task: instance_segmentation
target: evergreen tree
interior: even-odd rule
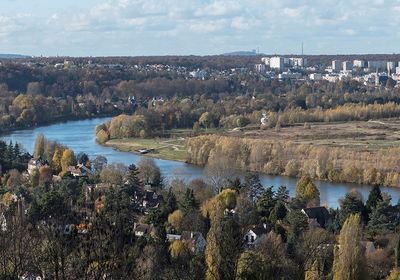
[[[282,201],[278,200],[270,215],[270,220],[274,222],[275,223],[279,220],[283,220],[286,216],[287,212],[287,208],[286,207]]]
[[[367,208],[370,213],[374,207],[375,208],[379,201],[382,201],[383,198],[382,197],[381,191],[379,185],[374,185],[372,189],[369,194],[368,198],[366,202],[366,208]]]
[[[288,202],[289,198],[289,191],[286,186],[280,186],[277,191],[275,195],[277,201],[280,201],[284,203]]]
[[[244,185],[248,192],[249,196],[252,201],[256,201],[261,195],[263,193],[264,189],[263,185],[262,185],[258,174],[256,173],[247,173],[245,176]]]
[[[274,193],[271,186],[270,188],[265,189],[256,203],[256,209],[258,213],[262,218],[263,216],[264,221],[268,220],[272,211],[275,207],[276,201],[274,197]]]
[[[366,222],[368,218],[366,209],[361,196],[358,192],[354,191],[351,191],[345,195],[345,198],[340,201],[340,205],[339,220],[341,225],[344,225],[343,224],[348,217],[352,214],[360,214],[360,215],[365,223]]]
[[[317,203],[315,204],[319,204],[320,197],[320,193],[318,189],[312,181],[309,175],[303,175],[297,183],[296,188],[296,196],[302,199],[306,202],[316,201]]]
[[[136,193],[134,192],[139,192],[143,190],[141,181],[139,177],[139,171],[135,164],[131,164],[128,168],[127,174],[126,174],[124,182],[128,195],[132,196]]]
[[[383,200],[379,201],[378,201],[377,205],[373,208],[372,207],[372,211],[369,215],[369,221],[367,226],[367,230],[371,233],[374,234],[380,231],[385,231],[394,229],[395,225],[393,222],[393,214],[392,207],[389,200]]]
[[[333,280],[361,280],[366,279],[364,258],[361,245],[362,237],[362,232],[361,219],[359,214],[351,214],[346,220],[340,233],[339,242],[340,247],[336,248],[334,253]]]
[[[164,197],[164,202],[162,208],[163,215],[166,216],[166,217],[177,209],[177,202],[176,197],[172,190],[170,188],[169,190],[165,198]]]
[[[185,193],[184,197],[180,205],[181,210],[186,214],[187,213],[193,209],[197,208],[198,204],[195,198],[194,193],[192,189],[187,189]]]

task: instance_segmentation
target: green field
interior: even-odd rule
[[[185,138],[181,137],[177,138],[161,138],[145,139],[139,138],[119,139],[115,139],[111,140],[106,143],[107,146],[111,146],[119,150],[128,152],[132,152],[138,154],[137,150],[142,149],[154,149],[154,152],[148,153],[144,155],[146,156],[168,160],[181,161],[185,161],[186,157]]]

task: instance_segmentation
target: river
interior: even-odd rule
[[[98,155],[102,155],[106,157],[109,163],[123,163],[127,165],[138,162],[141,157],[131,153],[118,151],[110,147],[105,147],[96,143],[95,138],[95,129],[96,125],[106,122],[110,118],[97,118],[94,119],[64,122],[46,126],[11,132],[0,137],[5,141],[11,141],[20,143],[28,152],[32,153],[36,137],[39,133],[43,133],[47,139],[59,142],[74,150],[75,153],[84,152],[92,158]],[[320,193],[321,203],[334,208],[338,206],[338,200],[355,187],[363,196],[366,199],[371,188],[370,186],[354,184],[336,183],[321,181],[315,181]],[[203,168],[185,163],[165,160],[155,159],[155,161],[160,168],[163,176],[168,179],[175,176],[190,180],[196,178],[204,177]],[[291,195],[295,195],[295,187],[297,179],[284,176],[278,176],[260,175],[261,181],[264,186],[273,186],[276,188],[282,185],[287,186]],[[397,203],[400,197],[400,189],[388,188],[382,187],[381,190],[388,193],[392,198],[392,203]]]

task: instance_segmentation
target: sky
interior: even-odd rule
[[[129,56],[152,55],[210,55],[242,50],[247,51],[255,49],[267,54],[301,54],[301,43],[304,42],[304,54],[351,54],[374,53],[400,53],[400,0],[326,0],[314,1],[290,0],[98,0],[0,0],[0,53],[13,53],[40,56]]]

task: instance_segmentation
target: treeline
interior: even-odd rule
[[[6,142],[0,140],[0,179],[4,173],[5,175],[9,170],[14,169],[21,171],[25,170],[28,162],[30,158],[30,155],[24,152],[22,147],[17,143],[14,144],[11,142],[7,144]]]
[[[400,187],[400,173],[398,169],[400,162],[397,156],[400,148],[392,148],[377,150],[356,150],[344,147],[333,147],[297,144],[289,141],[283,141],[279,142],[260,139],[254,139],[212,135],[205,135],[187,139],[187,162],[202,165],[217,163],[240,169],[267,173],[276,175],[299,176],[307,174],[316,179],[337,182],[347,182],[372,185],[376,184],[395,187]],[[225,159],[222,163],[220,159]]]
[[[279,122],[279,125],[291,125],[296,123],[315,122],[334,122],[357,121],[366,121],[372,119],[400,117],[400,105],[392,102],[382,104],[347,104],[331,109],[327,109],[325,110],[321,108],[307,110],[303,110],[299,108],[291,109],[281,112],[269,112],[269,126],[276,126]]]

